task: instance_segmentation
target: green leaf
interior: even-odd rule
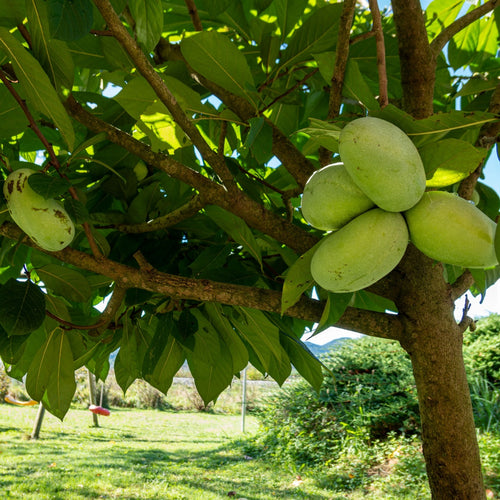
[[[52,37],[67,41],[74,41],[83,37],[88,34],[93,24],[93,8],[91,0],[47,0],[48,18]]]
[[[337,323],[351,302],[354,294],[352,293],[332,293],[328,293],[327,301],[318,325],[314,332],[314,336]]]
[[[144,379],[154,387],[166,394],[172,383],[174,377],[183,364],[185,359],[184,351],[180,343],[177,341],[173,332],[177,328],[171,316],[159,316],[155,333],[144,359],[142,370]]]
[[[26,15],[25,8],[25,3],[21,1],[4,0],[0,0],[0,25],[10,28],[14,27],[22,23]]]
[[[28,370],[26,380],[26,389],[32,399],[40,402],[45,395],[49,403],[49,411],[60,418],[64,416],[68,409],[76,388],[73,366],[73,358],[70,345],[65,333],[60,327],[54,327],[49,331],[45,341],[35,354]]]
[[[5,284],[0,286],[0,325],[4,328],[8,335],[24,335],[33,331],[41,326],[45,318],[45,296],[38,287],[29,281],[17,281],[14,279],[9,279]]]
[[[314,54],[331,50],[336,46],[340,16],[343,8],[341,3],[335,3],[316,10],[304,23],[301,27],[296,30],[291,37],[280,61],[280,67],[294,65],[302,61],[312,58]]]
[[[120,348],[116,357],[114,366],[116,381],[125,393],[132,383],[142,374],[141,369],[143,362],[146,347],[148,346],[143,345],[143,339],[137,326],[133,325],[129,317],[125,317],[123,320],[122,338],[120,344]]]
[[[344,80],[344,88],[343,92],[363,105],[367,110],[371,111],[380,109],[380,105],[374,96],[363,75],[359,68],[359,66],[356,61],[350,60],[348,63]]]
[[[245,308],[235,308],[230,320],[241,336],[252,348],[259,360],[264,370],[269,374],[274,360],[280,360],[284,353],[279,340],[279,330],[266,316],[263,312],[256,310]]]
[[[215,205],[208,205],[205,209],[206,214],[233,239],[233,240],[241,245],[262,265],[261,250],[251,230],[243,220],[237,216]]]
[[[3,362],[11,365],[17,363],[21,357],[24,352],[29,335],[24,335],[8,336],[4,329],[0,326],[0,356]]]
[[[215,401],[221,392],[230,385],[233,376],[232,361],[228,348],[221,340],[217,332],[213,326],[199,309],[193,309],[192,314],[196,317],[198,324],[198,330],[194,335],[194,347],[192,351],[187,352],[187,358],[190,370],[193,376],[197,390],[206,405],[210,402]]]
[[[46,2],[41,0],[26,0],[28,21],[30,30],[33,53],[45,70],[55,88],[59,90],[63,87],[67,89],[71,89],[73,84],[74,76],[74,65],[68,48],[66,44],[60,40],[55,40],[51,38]]]
[[[51,377],[49,379],[43,399],[44,406],[51,413],[62,420],[68,411],[76,389],[76,383],[74,374],[73,359],[72,353],[67,333],[61,331],[59,336],[53,338],[53,343],[55,343],[55,356],[53,361]]]
[[[306,128],[297,131],[297,133],[303,133],[309,135],[317,145],[324,147],[333,153],[338,152],[338,141],[341,129],[339,126],[314,118],[310,118],[310,126]]]
[[[135,31],[138,43],[143,46],[144,50],[148,52],[152,51],[157,44],[162,34],[163,24],[163,10],[161,0],[129,0],[128,4],[131,14],[135,21]]]
[[[237,95],[248,98],[255,89],[253,76],[243,53],[224,35],[215,31],[204,31],[184,39],[181,44],[181,51],[188,63],[194,70],[215,83]]]
[[[305,344],[298,339],[282,333],[281,342],[290,359],[291,362],[302,377],[317,391],[320,389],[323,379],[322,363],[311,353]]]
[[[26,129],[28,122],[26,116],[19,105],[12,96],[5,85],[0,85],[0,138],[9,138],[20,133]]]
[[[482,163],[487,153],[486,149],[482,149],[476,148],[468,142],[456,139],[450,138],[434,142],[428,143],[421,148],[419,152],[423,162],[427,177],[426,187],[442,187],[449,186],[464,179]]]
[[[131,223],[139,223],[148,220],[150,215],[155,208],[158,202],[163,197],[162,188],[159,182],[155,182],[140,191],[138,195],[134,198],[130,204],[127,214]]]
[[[286,272],[285,279],[283,286],[281,304],[281,313],[283,314],[287,309],[291,307],[300,299],[301,295],[313,285],[314,281],[310,269],[312,258],[320,242],[318,243],[297,259],[289,268]]]
[[[75,138],[73,128],[70,120],[58,96],[47,75],[39,63],[7,29],[0,27],[0,50],[3,50],[8,56],[13,66],[20,83],[29,100],[31,106],[52,120],[54,124],[59,130],[67,145],[70,151],[73,147]]]
[[[225,315],[223,307],[219,304],[215,303],[206,303],[204,308],[209,320],[221,338],[223,343],[228,349],[230,353],[232,361],[232,373],[236,374],[244,369],[247,365],[249,361],[248,352],[245,345],[235,331],[227,316]]]
[[[92,294],[91,288],[86,278],[79,272],[70,268],[55,264],[48,264],[36,270],[37,274],[47,287],[55,293],[72,301],[79,302],[87,302],[90,298]]]
[[[57,176],[52,176],[39,172],[29,175],[28,182],[30,187],[37,193],[46,199],[55,198],[65,193],[71,187],[71,183],[65,179]]]

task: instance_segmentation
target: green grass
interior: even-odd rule
[[[36,413],[36,408],[22,408],[0,404],[0,498],[46,499],[60,500],[110,498],[133,499],[200,499],[207,500],[227,498],[230,492],[235,492],[234,498],[245,498],[249,500],[280,499],[332,499],[332,492],[317,485],[313,479],[308,479],[295,486],[296,474],[260,460],[250,460],[234,442],[240,435],[240,417],[234,416],[200,413],[180,413],[145,410],[114,410],[109,417],[100,417],[101,428],[92,427],[91,413],[84,410],[70,410],[63,423],[47,413],[39,441],[28,440]],[[255,418],[247,417],[246,422],[250,432],[258,427]]]
[[[231,498],[253,500],[295,499],[320,500],[430,500],[419,440],[396,438],[372,447],[361,446],[356,439],[346,443],[342,453],[336,461],[322,467],[297,471],[290,466],[259,458],[256,453],[251,460],[245,453],[251,454],[252,433],[259,427],[256,418],[248,415],[246,421],[248,433],[243,436],[240,431],[241,420],[238,415],[127,409],[114,409],[109,417],[100,417],[101,428],[92,427],[92,415],[87,410],[71,409],[63,423],[46,413],[40,439],[35,441],[29,439],[37,409],[0,404],[0,499],[63,500],[103,499],[208,500]],[[500,436],[484,434],[479,437],[487,487],[496,492],[500,491]]]

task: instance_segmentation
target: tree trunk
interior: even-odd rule
[[[402,292],[397,301],[400,313],[405,317],[405,330],[402,345],[410,355],[419,399],[422,432],[423,450],[433,500],[477,500],[485,498],[480,459],[469,389],[462,354],[462,332],[454,317],[454,304],[450,287],[444,281],[442,267],[411,248],[402,268],[403,282]]]

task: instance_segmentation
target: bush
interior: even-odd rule
[[[262,429],[257,441],[260,452],[297,463],[323,463],[336,459],[340,451],[354,441],[365,446],[394,434],[409,435],[418,433],[419,422],[417,397],[410,362],[407,355],[397,343],[375,338],[365,337],[358,340],[346,340],[341,347],[325,355],[322,360],[331,372],[326,378],[318,395],[306,382],[298,382],[268,398],[260,414]]]

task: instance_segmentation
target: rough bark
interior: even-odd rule
[[[473,500],[485,498],[485,491],[483,485],[480,459],[469,391],[462,354],[462,330],[454,319],[453,290],[443,281],[442,265],[437,265],[411,246],[407,256],[400,269],[402,280],[405,284],[397,301],[397,305],[404,319],[404,331],[401,343],[410,356],[418,394],[422,429],[423,450],[433,500],[453,499]]]
[[[455,292],[444,280],[442,267],[411,246],[398,269],[401,281],[399,295],[395,301],[404,323],[403,339],[401,343],[410,355],[418,394],[422,429],[423,451],[433,500],[477,500],[485,498],[480,458],[469,391],[462,354],[462,330],[454,319],[454,306]],[[416,118],[425,118],[433,113],[435,58],[428,41],[421,6],[419,0],[392,0],[398,39],[403,91],[404,109]]]

